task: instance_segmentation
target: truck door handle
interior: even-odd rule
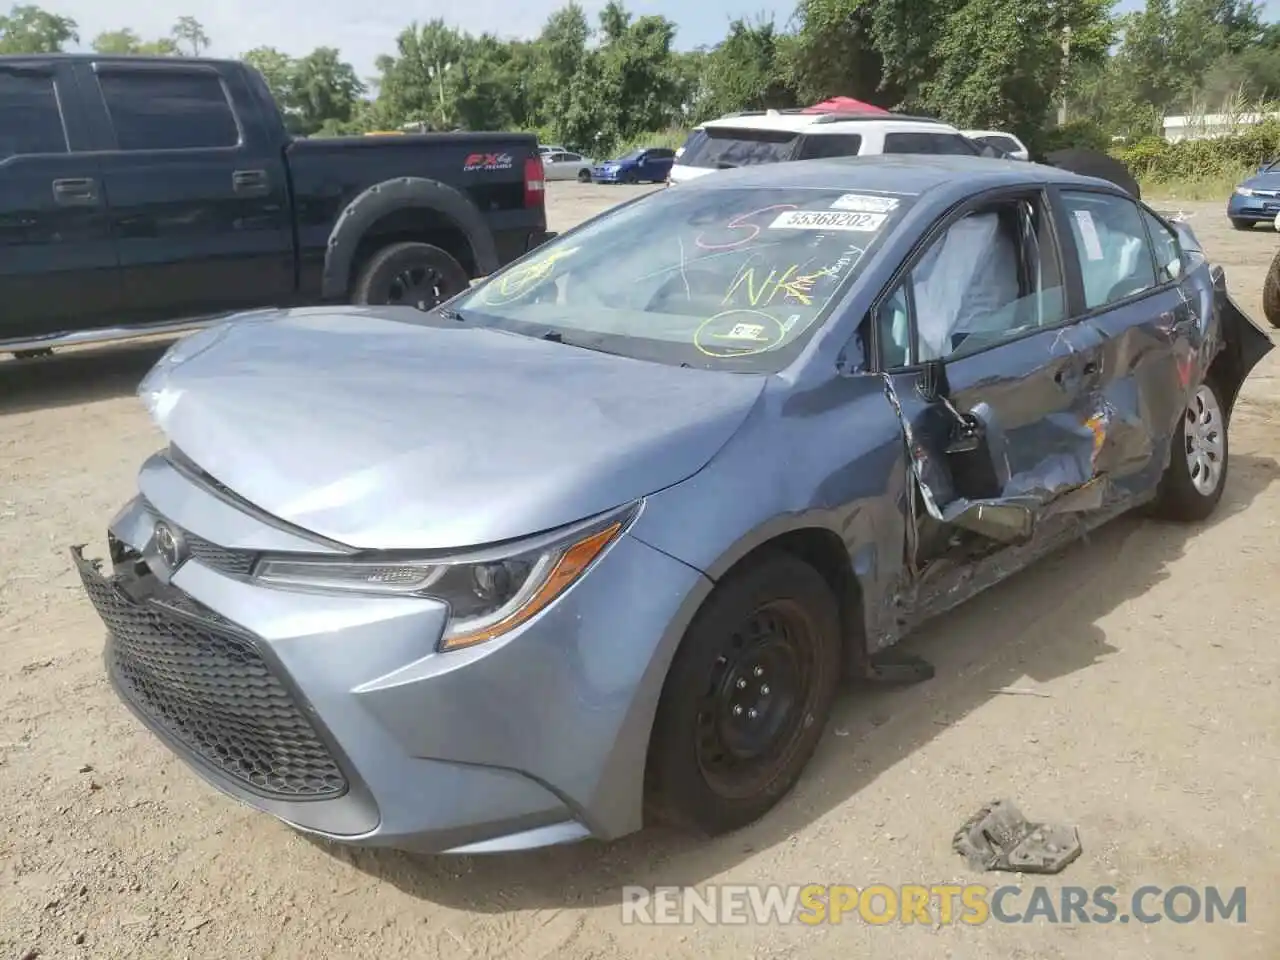
[[[98,196],[95,179],[90,178],[67,178],[52,181],[52,187],[55,203],[61,206],[96,206],[98,202]]]
[[[240,193],[257,194],[266,192],[269,186],[269,181],[265,170],[237,170],[232,173],[233,190]]]

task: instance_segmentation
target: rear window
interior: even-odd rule
[[[113,69],[99,73],[98,81],[116,134],[118,148],[123,151],[218,148],[235,147],[240,141],[239,129],[219,77],[215,73],[166,71],[160,72]]]
[[[675,158],[679,160],[693,147],[699,145],[707,139],[707,135],[703,129],[699,128],[692,131],[682,146],[675,151]]]
[[[929,132],[899,132],[886,134],[884,148],[885,154],[922,154],[945,155],[976,155],[977,149],[959,133]]]
[[[683,165],[714,169],[730,168],[750,165],[779,162],[793,159],[794,148],[799,137],[797,133],[785,131],[720,128],[708,128],[704,139],[696,143],[687,143],[680,160]]]
[[[856,134],[828,134],[826,135],[808,135],[803,139],[797,159],[810,159],[855,156],[860,152],[863,137]]]

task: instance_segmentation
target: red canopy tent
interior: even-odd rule
[[[852,98],[840,96],[827,99],[804,109],[802,113],[810,114],[838,112],[886,114],[890,111]]]

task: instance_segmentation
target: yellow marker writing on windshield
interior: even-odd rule
[[[577,252],[580,248],[570,247],[555,251],[530,263],[518,265],[500,276],[486,288],[484,300],[490,303],[507,302],[518,297],[550,276],[557,264]]]

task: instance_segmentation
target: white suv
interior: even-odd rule
[[[670,184],[686,181],[715,170],[754,164],[831,157],[876,155],[886,153],[979,155],[982,149],[954,127],[932,119],[885,113],[806,112],[797,109],[750,112],[728,115],[696,127],[678,154],[669,176]]]

